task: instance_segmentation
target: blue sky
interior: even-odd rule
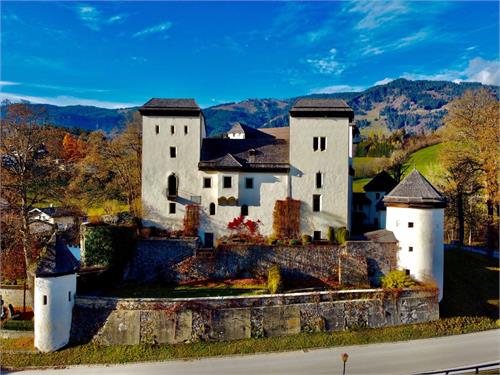
[[[436,79],[460,81],[477,81],[489,84],[500,84],[499,53],[499,2],[407,2],[391,0],[371,2],[186,2],[1,2],[1,98],[19,99],[63,105],[79,103],[114,108],[141,104],[153,97],[194,97],[202,107],[251,98],[285,98],[317,92],[356,91],[400,77],[412,79]]]

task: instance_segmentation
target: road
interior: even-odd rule
[[[79,375],[97,374],[101,375],[112,374],[136,375],[140,374],[155,375],[176,374],[189,375],[236,374],[241,375],[290,374],[342,374],[340,355],[345,352],[349,354],[346,375],[364,374],[372,375],[408,374],[497,361],[500,357],[500,330],[492,330],[479,333],[393,343],[362,345],[328,349],[321,349],[305,351],[213,358],[185,361],[175,361],[105,366],[74,366],[63,370],[24,371],[16,374],[62,375],[66,374]]]

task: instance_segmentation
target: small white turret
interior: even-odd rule
[[[446,204],[446,199],[415,169],[384,198],[384,202],[387,208],[386,229],[392,231],[399,242],[398,267],[405,270],[418,281],[426,282],[430,281],[435,282],[439,289],[439,302],[443,296],[443,277],[444,247],[443,243],[444,211]]]
[[[36,348],[43,352],[51,352],[63,347],[69,342],[72,319],[72,313],[76,291],[76,271],[78,267],[78,262],[61,239],[53,238],[42,255],[41,259],[35,271],[34,310],[35,321],[34,328],[34,343]]]

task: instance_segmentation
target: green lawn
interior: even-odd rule
[[[427,147],[417,151],[411,155],[408,165],[411,167],[407,170],[406,174],[410,173],[415,166],[426,178],[432,180],[436,180],[443,171],[443,168],[440,162],[439,154],[441,150],[445,147],[445,143],[441,143],[431,146]]]
[[[364,192],[363,187],[373,178],[367,177],[369,178],[357,178],[353,180],[353,186],[352,184],[353,192],[359,193],[357,192]]]
[[[497,259],[490,259],[482,255],[458,250],[445,250],[445,257],[444,288],[443,295],[443,299],[440,305],[440,313],[442,317],[467,316],[487,316],[495,319],[499,319],[499,283],[500,269]]]

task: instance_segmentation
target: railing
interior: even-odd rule
[[[413,375],[435,375],[442,374],[447,375],[456,374],[471,373],[473,370],[475,374],[479,374],[479,371],[495,369],[500,369],[500,362],[491,362],[489,363],[481,364],[465,367],[434,371],[431,372],[417,373]]]

